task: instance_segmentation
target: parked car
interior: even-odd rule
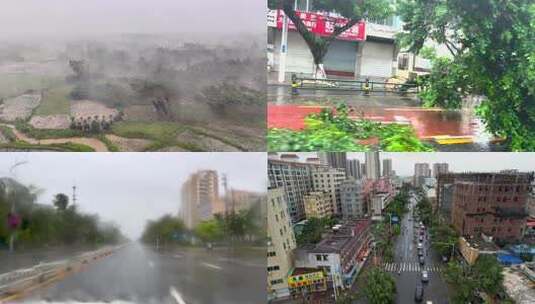
[[[429,280],[429,276],[428,272],[424,270],[423,272],[422,270],[421,277],[422,282],[427,283]]]
[[[423,287],[421,284],[419,284],[416,286],[415,293],[415,298],[414,298],[416,302],[421,302],[423,300],[423,296],[424,292]]]
[[[448,257],[444,255],[442,257],[442,262],[447,263],[448,261]]]

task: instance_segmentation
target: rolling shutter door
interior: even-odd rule
[[[357,51],[357,42],[342,41],[336,40],[331,44],[324,60],[324,67],[327,72],[331,74],[338,74],[342,75],[353,76],[355,72],[356,59]]]
[[[364,44],[362,52],[361,69],[361,76],[365,76],[378,77],[388,78],[392,76],[392,67],[394,47],[393,43],[385,43],[366,41]]]
[[[299,34],[295,32],[288,32],[288,51],[286,59],[286,71],[290,73],[297,73],[312,74],[313,70],[313,58],[305,42]],[[279,53],[281,41],[281,33],[282,32],[278,31],[276,36],[275,63],[275,68],[278,69],[279,57]]]

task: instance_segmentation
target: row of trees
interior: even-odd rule
[[[79,130],[83,132],[98,134],[102,132],[109,131],[113,123],[122,119],[124,113],[120,111],[118,115],[109,114],[107,117],[104,115],[97,115],[82,117],[71,117],[71,121],[70,128],[75,130]]]
[[[0,218],[3,223],[13,209],[21,219],[19,226],[15,228],[4,224],[0,225],[0,247],[7,246],[10,238],[14,234],[16,248],[37,248],[47,246],[80,245],[95,245],[116,243],[124,239],[118,228],[112,224],[102,223],[96,215],[85,214],[78,211],[75,205],[70,205],[68,196],[60,193],[55,196],[53,203],[54,207],[46,205],[37,204],[36,200],[41,191],[37,188],[23,185],[11,179],[2,179],[0,185]]]
[[[213,219],[207,220],[200,223],[192,230],[188,230],[180,218],[170,215],[165,215],[158,219],[147,223],[141,238],[142,242],[153,245],[164,246],[189,243],[193,237],[197,238],[206,243],[222,242],[227,243],[249,243],[264,242],[267,234],[262,216],[260,203],[256,203],[249,210],[243,210],[234,213],[216,214]]]

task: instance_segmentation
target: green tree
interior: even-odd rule
[[[511,1],[493,0],[476,0],[472,1],[456,0],[402,0],[397,13],[403,18],[405,32],[400,35],[400,45],[417,54],[428,40],[447,46],[451,55],[451,61],[439,61],[429,79],[428,87],[435,87],[429,99],[433,104],[457,107],[461,105],[463,95],[470,94],[482,95],[484,98],[477,110],[489,131],[496,135],[505,137],[508,145],[512,151],[535,151],[535,90],[533,86],[535,79],[535,15],[535,3],[531,0],[515,0]],[[457,87],[463,94],[451,93]],[[447,90],[439,89],[446,86]]]
[[[396,290],[396,286],[394,278],[388,273],[384,271],[377,268],[374,268],[368,272],[367,276],[366,287],[365,293],[368,300],[371,304],[385,304],[394,303],[394,297]]]
[[[324,37],[311,33],[297,14],[294,7],[294,0],[268,0],[268,7],[273,8],[282,9],[295,26],[297,31],[305,41],[313,57],[315,68],[315,77],[325,77],[325,72],[323,68],[323,61],[332,42],[340,35],[361,21],[367,18],[383,19],[389,16],[392,12],[390,1],[384,0],[317,0],[311,1],[314,10],[323,11],[335,11],[349,20],[345,25],[336,27],[331,35]]]
[[[206,242],[212,242],[222,240],[224,237],[224,228],[220,221],[214,220],[205,221],[201,222],[195,229],[195,234],[202,240]]]
[[[66,210],[69,203],[69,197],[66,195],[62,193],[57,193],[59,194],[56,194],[53,201],[53,205],[59,210],[61,211],[65,211]]]
[[[502,288],[503,284],[503,267],[500,265],[495,256],[489,255],[480,255],[477,260],[473,267],[474,278],[477,283],[479,288],[489,294],[493,296],[497,294]]]

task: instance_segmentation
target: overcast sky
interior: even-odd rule
[[[30,34],[98,34],[125,33],[164,33],[199,32],[234,33],[238,32],[259,33],[265,30],[267,0],[1,0],[0,5],[0,34],[13,34],[17,35]]]
[[[395,170],[397,175],[409,176],[414,174],[414,164],[419,162],[430,163],[445,162],[449,164],[450,171],[459,172],[470,171],[491,172],[499,171],[505,169],[517,169],[521,171],[535,171],[535,153],[479,152],[481,153],[467,152],[454,152],[408,153],[390,153],[380,152],[381,163],[383,158],[391,158],[393,170]],[[347,153],[347,159],[358,159],[364,162],[364,153]],[[308,157],[314,157],[317,153],[297,153],[303,161]]]
[[[213,169],[218,171],[220,175],[227,173],[229,186],[238,189],[265,192],[267,185],[266,153],[0,153],[0,176],[11,176],[26,184],[34,184],[45,191],[39,198],[39,202],[50,205],[54,195],[61,192],[71,196],[73,183],[77,186],[78,205],[82,211],[98,214],[102,219],[114,221],[131,238],[139,237],[147,220],[155,219],[164,214],[170,213],[176,215],[180,206],[180,187],[190,174],[200,169]],[[28,162],[17,167],[11,174],[9,168],[19,162]]]

